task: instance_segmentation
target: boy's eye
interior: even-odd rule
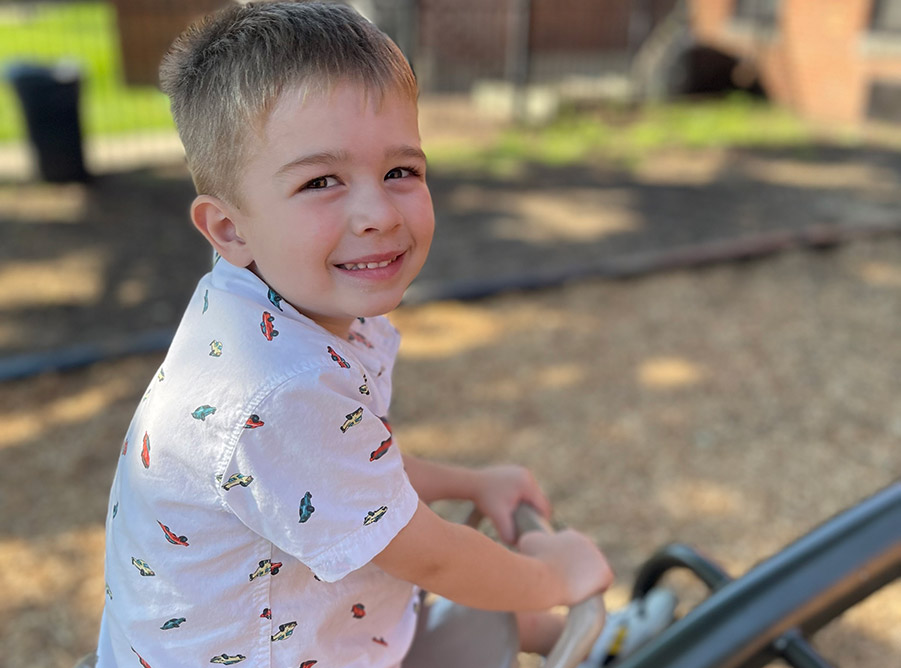
[[[303,190],[312,189],[323,189],[334,185],[338,182],[333,176],[322,176],[313,179],[304,184],[301,189]]]
[[[411,176],[416,176],[420,173],[415,168],[409,167],[398,167],[391,170],[385,175],[385,179],[396,179]]]

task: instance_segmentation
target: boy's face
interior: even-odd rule
[[[305,101],[294,91],[283,94],[265,123],[263,141],[253,149],[241,186],[241,206],[232,217],[237,236],[243,241],[251,269],[293,306],[331,332],[345,337],[354,318],[384,314],[395,308],[426,260],[434,229],[434,212],[425,179],[426,162],[420,146],[416,104],[405,97],[386,95],[380,106],[358,86],[342,83],[330,93],[308,95]]]

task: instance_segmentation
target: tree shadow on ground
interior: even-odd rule
[[[872,265],[901,267],[901,243],[850,245],[833,254],[796,254],[758,263],[714,268],[625,283],[588,282],[467,304],[443,303],[401,310],[394,319],[406,338],[395,376],[394,428],[398,441],[408,452],[473,465],[511,461],[531,467],[555,503],[558,519],[586,531],[603,547],[618,574],[618,588],[627,590],[637,566],[662,543],[677,539],[698,546],[737,576],[832,514],[887,483],[901,467],[891,409],[899,392],[900,350],[885,345],[896,333],[901,279],[873,285],[859,269]],[[0,569],[11,574],[0,610],[0,636],[10,666],[65,668],[94,642],[103,598],[103,526],[110,484],[129,418],[160,363],[158,354],[94,365],[76,372],[35,377],[0,385],[4,430],[0,436],[0,483],[5,511],[0,528]],[[860,667],[875,668],[899,650],[886,633],[867,631],[872,619],[897,616],[883,597],[878,609],[824,634],[826,655]],[[27,563],[27,577],[17,577]]]
[[[415,286],[420,299],[463,291],[466,286],[499,286],[555,280],[569,274],[594,274],[610,260],[673,248],[826,224],[855,227],[897,224],[901,190],[895,187],[901,168],[901,154],[877,149],[815,146],[802,149],[747,149],[716,152],[689,151],[648,162],[648,169],[626,172],[591,163],[558,168],[526,163],[514,179],[433,168],[430,177],[438,224],[431,257]],[[194,188],[181,165],[102,176],[89,185],[0,184],[0,357],[87,343],[126,339],[151,330],[174,328],[197,279],[209,268],[209,248],[187,219]]]

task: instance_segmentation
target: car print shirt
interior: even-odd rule
[[[387,575],[370,562],[412,518],[418,503],[386,421],[391,391],[391,373],[400,337],[384,316],[355,321],[348,340],[339,339],[296,311],[251,272],[221,261],[199,283],[164,361],[141,400],[122,446],[109,504],[106,533],[106,598],[98,649],[98,668],[141,665],[156,668],[235,664],[247,668],[398,667],[414,633],[417,598],[416,587]]]

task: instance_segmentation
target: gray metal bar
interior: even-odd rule
[[[736,580],[725,585],[655,639],[619,664],[617,668],[759,668],[778,655],[770,644],[795,627],[803,635],[809,635],[849,607],[901,575],[901,482],[896,482],[855,506],[829,520]]]
[[[772,647],[781,658],[794,668],[834,668],[832,664],[826,661],[819,653],[814,650],[797,630],[791,630],[773,642]]]
[[[526,103],[526,90],[530,77],[531,52],[530,39],[532,4],[531,0],[514,0],[508,4],[509,10],[509,23],[507,35],[506,56],[507,79],[514,85],[514,119],[518,122],[524,122],[527,116]]]
[[[699,577],[712,591],[718,590],[733,580],[720,566],[706,557],[690,546],[680,543],[673,543],[663,547],[648,560],[643,565],[637,576],[633,587],[632,598],[641,598],[650,591],[667,571],[676,568],[684,568],[689,570]]]

